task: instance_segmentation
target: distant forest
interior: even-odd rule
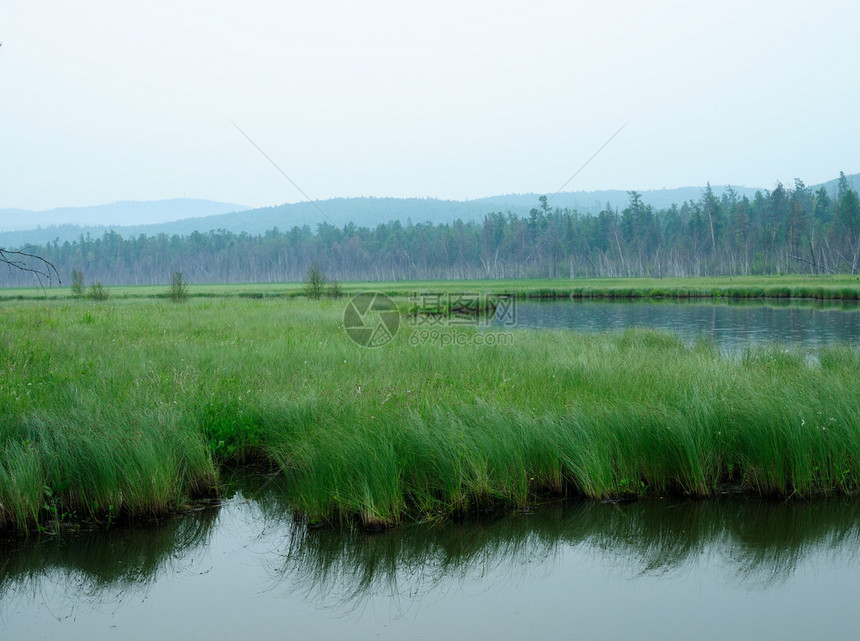
[[[797,179],[791,189],[779,184],[775,189],[741,197],[730,188],[717,197],[708,184],[699,199],[657,210],[643,203],[640,193],[630,192],[626,208],[606,207],[596,215],[552,207],[551,199],[543,196],[527,216],[498,212],[487,213],[482,222],[422,223],[387,222],[372,228],[348,224],[341,228],[325,223],[282,231],[276,228],[258,235],[220,230],[179,235],[123,237],[111,231],[98,238],[83,236],[76,241],[20,248],[50,260],[67,283],[73,269],[82,271],[87,283],[120,284],[169,284],[172,272],[179,271],[192,283],[282,282],[304,280],[308,266],[316,262],[330,280],[367,280],[647,276],[654,277],[718,275],[856,273],[860,270],[860,199],[842,173],[832,196],[823,187],[814,192]],[[24,286],[33,284],[32,275],[3,269],[0,284]]]

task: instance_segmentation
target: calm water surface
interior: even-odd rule
[[[282,639],[466,639],[771,639],[855,638],[860,627],[860,501],[765,502],[751,499],[698,502],[645,501],[625,506],[560,502],[526,514],[510,514],[457,523],[410,525],[374,536],[344,528],[310,530],[295,522],[278,489],[270,485],[265,493],[246,487],[222,505],[152,526],[0,547],[0,639]],[[805,346],[842,341],[860,343],[860,312],[856,306],[585,302],[519,303],[515,327],[565,327],[583,331],[605,331],[643,325],[669,330],[690,341],[703,335],[729,351],[769,341]]]
[[[250,501],[250,490],[222,505],[150,528],[111,532],[4,549],[0,569],[0,638],[5,639],[326,639],[523,639],[770,639],[855,638],[860,625],[860,502],[827,500],[788,504],[747,499],[681,503],[656,500],[620,506],[589,503],[558,503],[527,514],[507,514],[465,523],[407,526],[377,535],[338,529],[309,530],[297,525],[276,491]]]
[[[674,332],[686,340],[705,337],[721,347],[733,351],[752,345],[774,342],[806,347],[839,342],[860,343],[860,308],[856,305],[833,305],[797,302],[757,304],[746,302],[622,302],[580,301],[517,301],[514,326],[520,328],[566,328],[587,332],[622,330],[631,327],[647,327]],[[494,328],[502,327],[503,323],[495,323]]]

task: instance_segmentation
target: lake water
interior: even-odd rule
[[[517,328],[565,328],[586,332],[621,330],[632,327],[648,327],[670,331],[689,341],[703,336],[722,348],[734,351],[752,345],[775,342],[806,347],[839,342],[860,343],[860,308],[855,304],[842,305],[805,302],[769,302],[765,304],[745,302],[703,302],[651,301],[629,302],[575,300],[571,301],[517,301],[513,319],[510,312],[506,322]],[[504,327],[505,323],[496,321],[494,329]]]
[[[860,501],[835,499],[785,503],[745,499],[719,499],[703,502],[652,500],[631,504],[555,503],[525,514],[488,515],[468,522],[409,525],[371,536],[348,527],[309,529],[296,521],[274,484],[263,491],[247,485],[221,505],[148,526],[0,546],[0,639],[207,639],[452,639],[485,637],[495,639],[763,639],[854,638],[860,628]],[[842,341],[860,343],[860,312],[856,306],[582,302],[518,303],[516,328],[563,327],[592,332],[646,326],[670,330],[689,340],[703,335],[729,351],[769,341],[806,346]]]
[[[854,638],[860,626],[860,503],[846,499],[787,503],[740,499],[687,502],[652,500],[626,505],[569,502],[547,505],[531,513],[487,516],[470,522],[410,525],[372,536],[346,528],[308,529],[295,522],[276,489],[259,496],[248,488],[223,504],[151,527],[112,531],[3,549],[0,571],[0,638],[7,639],[341,639],[604,639],[770,639]]]

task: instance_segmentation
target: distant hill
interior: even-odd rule
[[[83,207],[65,207],[42,211],[32,211],[20,209],[0,209],[0,232],[31,230],[41,227],[73,225],[88,227],[118,227],[144,223],[151,224],[246,210],[246,206],[200,199],[186,199],[182,198],[153,201],[125,201],[102,205]]]
[[[821,184],[815,185],[812,188],[816,190],[823,186],[831,196],[837,194],[838,190],[838,185],[839,179],[837,178]],[[846,176],[850,187],[856,191],[860,190],[860,173]]]
[[[414,222],[450,222],[459,218],[464,220],[481,219],[490,210],[486,204],[473,201],[448,201],[436,199],[366,198],[343,198],[320,201],[315,204],[306,202],[191,218],[183,218],[157,224],[135,225],[61,225],[23,231],[0,232],[0,247],[19,247],[25,244],[44,244],[56,240],[60,242],[77,240],[81,235],[101,236],[106,231],[113,229],[124,237],[146,235],[169,234],[188,235],[195,231],[205,232],[221,229],[237,233],[261,234],[275,227],[285,231],[295,226],[309,225],[313,230],[319,222],[327,222],[340,227],[352,222],[360,226],[375,226],[379,223],[399,219],[405,224],[409,218]],[[537,197],[534,197],[525,211],[537,204]]]
[[[547,194],[550,208],[556,207],[574,209],[582,213],[596,214],[609,204],[613,207],[624,208],[629,202],[629,192],[624,190],[562,192],[556,195]],[[643,190],[639,192],[644,202],[658,209],[668,208],[673,204],[679,205],[688,200],[697,201],[706,187],[702,186],[655,190]],[[470,201],[485,203],[492,210],[527,212],[537,205],[540,194],[515,194],[517,195],[496,196]],[[762,188],[739,187],[733,186],[738,195],[751,197]],[[719,197],[729,186],[712,185],[712,189]]]
[[[152,216],[161,216],[162,221],[155,224],[124,225],[105,222],[81,222],[76,225],[55,225],[23,231],[0,232],[0,247],[14,248],[29,244],[43,244],[54,241],[72,241],[87,233],[96,238],[111,229],[125,237],[144,235],[188,235],[195,231],[204,232],[221,229],[237,233],[261,234],[275,227],[281,230],[307,225],[314,229],[318,223],[326,222],[341,228],[351,222],[359,226],[373,227],[380,223],[398,220],[402,223],[449,223],[459,219],[465,221],[480,220],[489,212],[509,212],[522,216],[538,205],[539,194],[509,194],[464,201],[456,201],[427,198],[338,198],[311,203],[303,202],[248,210],[239,205],[199,200],[178,199],[162,201],[120,203],[88,208],[68,208],[38,213],[44,215],[64,212],[63,220],[70,220],[69,212],[96,217],[103,216],[126,220],[152,220]],[[620,190],[566,192],[550,196],[550,207],[574,209],[582,213],[597,213],[608,204],[623,209],[629,201],[628,191]],[[701,197],[705,186],[639,191],[644,202],[660,209]],[[21,210],[0,210],[0,230],[9,228],[6,212],[15,212],[16,221],[21,220]],[[733,187],[739,196],[752,196],[765,188]],[[855,187],[860,186],[860,173],[847,177]],[[837,179],[823,184],[830,192],[835,194]],[[716,185],[711,188],[719,197],[728,187]],[[810,185],[815,190],[822,185]]]

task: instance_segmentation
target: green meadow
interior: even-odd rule
[[[853,275],[791,276],[752,276],[746,277],[654,278],[543,279],[404,281],[358,282],[339,282],[344,294],[357,293],[368,289],[392,296],[406,296],[416,292],[504,294],[511,294],[526,298],[604,298],[608,299],[717,298],[750,299],[764,298],[781,299],[860,300],[860,277]],[[191,284],[188,295],[193,298],[286,298],[302,296],[305,287],[303,283],[223,284]],[[0,301],[31,300],[63,300],[72,298],[71,288],[64,286],[0,289]],[[111,298],[131,299],[140,298],[168,298],[168,285],[156,285],[107,287]]]
[[[218,495],[228,477],[249,466],[277,477],[287,489],[289,504],[309,523],[356,518],[369,527],[440,518],[488,507],[522,508],[555,496],[584,496],[601,499],[674,494],[701,497],[738,491],[789,498],[856,493],[860,477],[860,350],[856,346],[823,347],[812,351],[767,347],[729,358],[704,340],[689,345],[669,335],[642,329],[610,334],[518,330],[491,342],[473,326],[445,327],[462,341],[416,341],[405,316],[393,341],[376,349],[359,347],[342,327],[345,299],[312,301],[297,295],[302,285],[192,287],[185,303],[154,297],[166,288],[114,288],[108,301],[70,300],[62,290],[46,290],[57,299],[5,301],[0,312],[0,527],[16,532],[51,531],[81,523],[108,525],[121,520],[157,518],[187,507],[197,498]],[[457,291],[463,283],[384,284],[403,303],[409,291]],[[848,279],[794,279],[789,287],[854,288]],[[532,292],[539,284],[517,282],[515,294]],[[377,288],[366,283],[344,285],[346,292]],[[491,291],[480,282],[469,284],[469,291]],[[743,287],[770,287],[763,279]]]

